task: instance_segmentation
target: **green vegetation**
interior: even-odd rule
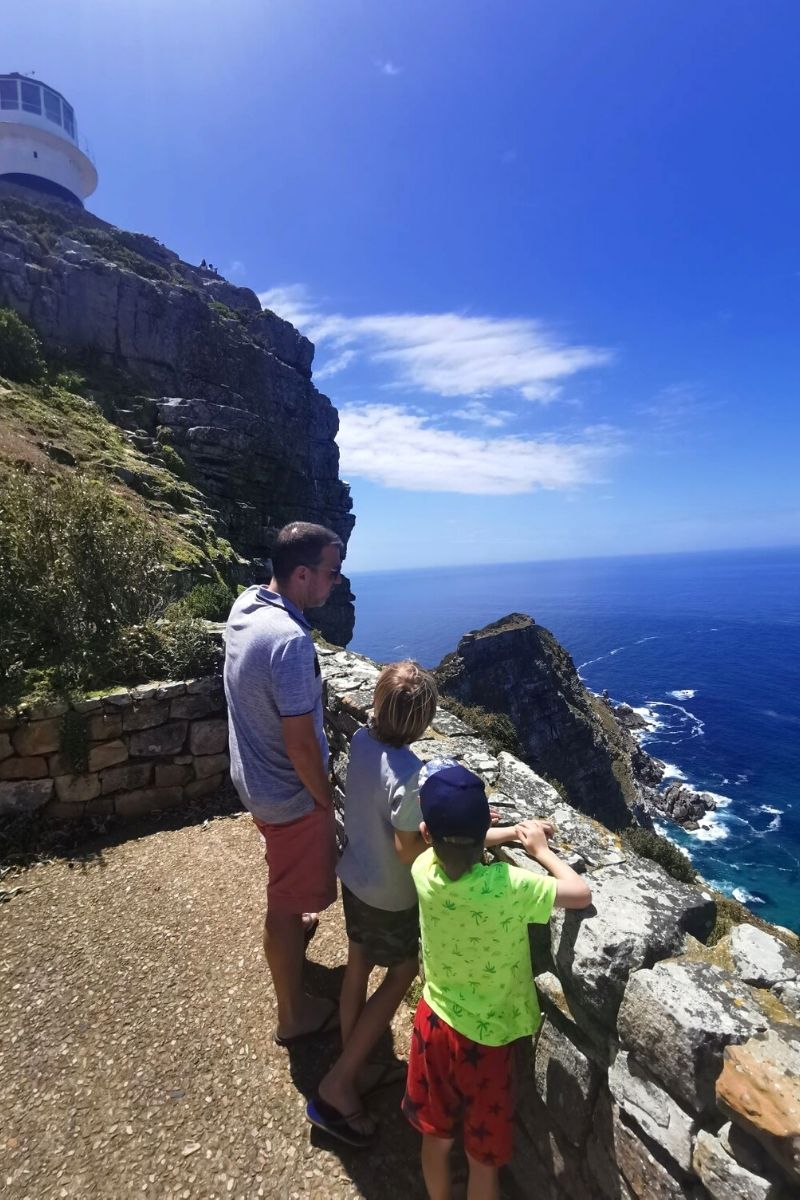
[[[12,380],[20,382],[33,382],[43,378],[46,368],[40,340],[30,325],[11,309],[0,307],[0,374]]]
[[[172,594],[164,541],[146,516],[124,501],[108,484],[81,474],[34,469],[25,473],[17,471],[6,475],[0,500],[0,703],[16,703],[23,695],[70,692],[117,682],[131,682],[172,674],[200,673],[212,668],[218,652],[204,625],[185,613],[172,622],[157,622]]]
[[[209,307],[224,319],[233,320],[238,320],[238,313],[222,302],[217,300],[211,300]]]
[[[197,585],[181,599],[169,606],[166,615],[170,617],[182,617],[197,618],[217,622],[226,620],[235,597],[233,592],[225,583],[218,582]]]
[[[75,774],[85,774],[88,770],[88,764],[89,744],[87,719],[86,715],[70,709],[63,716],[61,726],[61,751],[69,761]]]
[[[626,846],[641,856],[653,860],[663,867],[669,875],[679,881],[689,884],[696,883],[698,876],[689,859],[671,841],[654,831],[635,827],[622,831],[622,839]]]
[[[170,281],[172,277],[171,272],[161,265],[146,258],[130,243],[134,240],[123,231],[110,232],[91,228],[83,228],[73,231],[73,236],[100,254],[109,261],[142,277],[162,281]]]
[[[455,716],[471,727],[489,746],[495,754],[506,751],[517,756],[522,754],[516,731],[509,717],[505,714],[489,712],[478,706],[467,706],[449,697],[443,697],[446,708]]]

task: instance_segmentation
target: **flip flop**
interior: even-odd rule
[[[376,1129],[368,1134],[360,1132],[349,1123],[353,1120],[367,1116],[363,1109],[344,1116],[334,1107],[323,1100],[317,1095],[307,1102],[306,1113],[308,1121],[313,1125],[341,1141],[358,1148],[364,1148],[371,1144],[375,1137]]]
[[[407,1065],[398,1061],[366,1064],[377,1069],[377,1073],[373,1081],[360,1092],[362,1097],[370,1095],[384,1088],[400,1083],[405,1083],[407,1076]]]
[[[322,1022],[316,1028],[288,1037],[283,1037],[275,1032],[273,1039],[276,1046],[283,1047],[291,1047],[304,1042],[339,1032],[338,1007],[334,1005]]]
[[[320,923],[319,918],[315,918],[314,920],[304,925],[304,936],[305,946],[307,947],[317,933]]]

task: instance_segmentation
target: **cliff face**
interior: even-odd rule
[[[583,687],[570,656],[548,631],[523,614],[512,614],[462,638],[455,653],[446,656],[435,672],[442,692],[464,703],[508,715],[516,730],[524,760],[540,774],[559,782],[571,803],[615,830],[628,826],[641,797],[637,778],[645,777],[652,762],[616,720],[609,709]]]
[[[34,326],[48,352],[68,360],[90,357],[94,364],[120,370],[136,382],[136,396],[115,406],[111,416],[143,452],[168,444],[177,452],[214,514],[218,534],[230,540],[240,559],[233,581],[260,582],[276,530],[291,519],[314,520],[332,527],[346,542],[354,524],[348,487],[338,477],[337,414],[331,403],[311,382],[312,344],[286,322],[262,309],[255,293],[188,264],[152,238],[118,230],[95,217],[51,201],[34,200],[23,190],[0,184],[0,305],[13,308]],[[317,620],[329,639],[346,645],[353,628],[352,593],[343,585]]]

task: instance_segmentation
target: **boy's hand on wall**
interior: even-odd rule
[[[516,837],[530,857],[534,858],[549,849],[547,839],[554,833],[554,827],[551,822],[533,819],[529,819],[519,823],[515,828]]]

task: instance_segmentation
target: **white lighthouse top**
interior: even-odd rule
[[[36,80],[16,73],[0,75],[0,121],[26,124],[45,128],[68,138],[77,145],[77,127],[73,109],[60,93]]]
[[[79,203],[97,187],[97,172],[86,147],[79,144],[74,109],[60,93],[37,79],[15,72],[0,75],[0,178],[57,195],[66,195]]]

